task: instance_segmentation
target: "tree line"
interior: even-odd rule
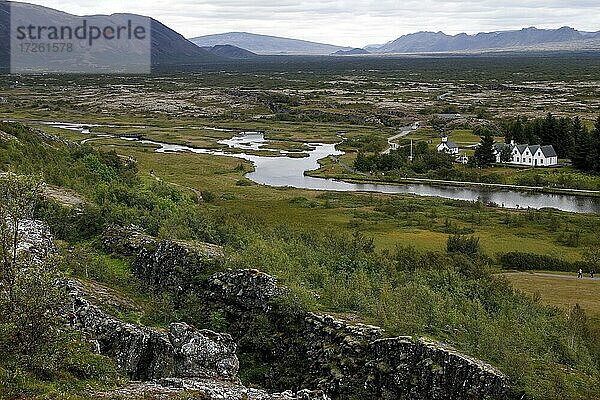
[[[425,173],[431,170],[449,169],[453,169],[453,156],[439,152],[435,149],[429,148],[426,142],[418,142],[413,147],[413,161],[410,160],[410,146],[405,146],[385,154],[376,153],[372,154],[367,154],[360,150],[353,164],[354,169],[360,172],[389,171],[395,170],[408,169],[416,173]]]

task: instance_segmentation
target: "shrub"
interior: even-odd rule
[[[453,235],[448,238],[447,243],[447,253],[460,253],[468,255],[474,255],[480,252],[480,247],[479,238],[473,236]]]
[[[512,269],[521,271],[538,270],[547,270],[556,271],[575,272],[580,268],[585,269],[585,263],[581,262],[570,262],[559,258],[546,255],[541,255],[532,253],[520,252],[510,252],[498,255],[498,260],[504,269]]]
[[[212,192],[208,191],[202,191],[201,194],[203,200],[208,203],[213,202],[216,198],[216,197]]]

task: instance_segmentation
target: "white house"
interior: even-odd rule
[[[467,165],[469,161],[469,157],[465,154],[464,153],[459,155],[458,155],[455,160],[456,163],[463,164]]]
[[[438,152],[442,152],[453,155],[457,155],[461,152],[460,151],[459,147],[453,142],[448,140],[448,137],[444,135],[442,138],[442,143],[437,146],[437,150]]]
[[[537,145],[515,145],[513,141],[511,144],[496,143],[494,146],[496,158],[496,162],[500,163],[502,149],[508,146],[511,150],[512,158],[508,163],[516,165],[520,165],[538,167],[552,166],[558,164],[558,157],[552,145],[543,146]]]

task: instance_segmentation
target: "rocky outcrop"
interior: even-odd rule
[[[371,386],[379,399],[395,399],[402,398],[419,400],[442,399],[464,399],[507,398],[512,397],[507,382],[507,377],[489,365],[480,361],[464,355],[438,342],[433,342],[422,338],[415,342],[411,337],[398,337],[378,340],[369,344],[368,352],[371,358],[368,365],[374,376]]]
[[[177,396],[187,391],[185,399],[194,400],[326,400],[330,399],[321,392],[304,390],[296,392],[288,391],[281,393],[269,393],[263,390],[248,388],[242,385],[212,380],[195,380],[172,378],[143,383],[136,383],[108,393],[96,393],[94,398],[127,399],[138,398],[151,399],[182,398]]]
[[[224,272],[215,274],[208,279],[206,285],[206,290],[203,290],[203,294],[206,299],[216,303],[220,303],[241,311],[254,310],[259,310],[265,312],[271,311],[272,305],[272,301],[285,292],[285,289],[277,285],[276,279],[255,269],[235,270],[230,269]]]
[[[236,345],[230,336],[206,330],[197,330],[183,323],[170,324],[168,333],[155,329],[126,323],[109,316],[81,296],[76,283],[69,281],[68,285],[72,298],[71,323],[72,327],[87,334],[89,339],[95,344],[97,353],[112,357],[116,361],[118,367],[125,371],[132,380],[148,380],[173,377],[188,378],[215,378],[228,380],[235,379],[239,366],[236,354]]]
[[[49,226],[45,222],[37,220],[23,220],[19,222],[18,232],[19,238],[17,249],[18,253],[25,253],[32,257],[35,262],[40,262],[50,254],[56,251]]]
[[[125,228],[117,226],[113,226],[105,230],[103,234],[102,240],[104,248],[109,252],[127,256],[136,256],[143,250],[147,250],[155,249],[159,241],[155,238],[145,234],[134,226],[132,226]]]
[[[134,227],[125,229],[114,227],[106,231],[103,237],[103,245],[108,251],[136,257],[132,263],[132,272],[142,281],[155,288],[172,291],[178,293],[188,290],[195,277],[209,271],[214,260],[223,256],[223,251],[221,247],[212,244],[202,243],[179,242],[167,240],[158,240],[142,233]]]
[[[143,381],[113,391],[101,393],[90,393],[90,398],[128,399],[133,398],[156,399],[184,398],[203,400],[330,400],[323,392],[304,390],[271,394],[263,390],[248,388],[240,384],[237,377],[239,366],[235,344],[230,335],[196,329],[184,323],[174,323],[169,325],[168,331],[127,323],[109,316],[87,298],[105,304],[105,297],[113,297],[109,290],[90,283],[85,284],[72,280],[59,282],[70,294],[72,301],[63,314],[69,317],[71,327],[84,333],[97,353],[112,357],[119,368],[126,372],[131,379]],[[282,290],[276,286],[274,279],[257,271],[241,271],[236,274],[212,276],[213,289],[226,297],[238,307],[262,308]],[[39,221],[25,221],[21,225],[22,240],[19,249],[42,259],[54,249],[53,239],[47,225]],[[174,257],[196,257],[200,248],[166,242],[163,246],[152,238],[139,233],[133,233],[127,241],[108,243],[114,246],[123,246],[124,251],[149,254],[149,249],[155,246],[158,252],[167,251],[168,246],[180,246]],[[220,254],[218,247],[210,248],[209,256]],[[153,273],[163,269],[141,269]],[[155,262],[159,263],[165,258],[157,257]],[[119,298],[118,303],[127,301]]]
[[[384,338],[382,330],[377,327],[358,324],[353,325],[329,316],[311,314],[306,317],[306,324],[302,335],[305,339],[304,348],[307,357],[311,360],[308,380],[315,387],[323,390],[334,398],[350,398],[358,394],[363,398],[424,400],[437,399],[461,399],[508,398],[510,394],[507,377],[488,364],[461,354],[448,346],[421,338],[416,340],[411,337]]]

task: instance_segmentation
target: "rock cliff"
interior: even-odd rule
[[[189,243],[155,239],[132,228],[128,229],[114,227],[107,230],[103,237],[103,244],[108,251],[135,257],[132,263],[132,272],[141,280],[150,286],[179,293],[189,290],[191,284],[196,276],[202,274],[211,269],[212,260],[223,256],[223,250],[218,246],[205,243]]]
[[[172,323],[167,333],[156,329],[126,323],[109,316],[84,298],[77,283],[70,280],[67,285],[72,298],[72,309],[70,313],[71,326],[87,334],[89,338],[95,345],[98,353],[114,358],[118,367],[127,372],[130,378],[136,380],[146,380],[175,377],[184,378],[215,378],[227,380],[235,379],[239,366],[236,354],[236,345],[229,334],[221,334],[206,330],[197,330],[184,323]]]
[[[311,380],[317,388],[321,389],[335,398],[350,398],[357,393],[362,393],[363,398],[428,400],[433,399],[479,399],[488,397],[509,398],[510,392],[506,377],[490,365],[464,355],[441,343],[421,338],[416,340],[411,337],[399,337],[385,338],[381,329],[377,327],[358,324],[353,325],[329,316],[310,314],[306,318],[303,333],[306,355],[311,361],[310,372]]]
[[[114,391],[89,394],[90,398],[128,399],[133,398],[156,399],[181,398],[184,393],[186,398],[201,400],[330,400],[322,391],[303,390],[296,392],[287,391],[273,394],[263,390],[247,388],[240,383],[237,375],[239,368],[235,342],[229,334],[197,329],[185,323],[171,323],[167,331],[123,322],[107,314],[89,300],[102,301],[107,293],[88,292],[98,288],[94,285],[84,284],[75,280],[65,280],[57,283],[65,288],[73,300],[63,311],[71,327],[84,333],[96,353],[112,357],[120,369],[127,373],[130,379],[138,381]],[[18,251],[25,252],[42,261],[47,255],[55,250],[53,239],[48,227],[43,221],[22,221],[20,227],[21,239]],[[146,249],[156,241],[148,236],[133,234],[125,242],[124,252]],[[180,249],[186,249],[176,255],[197,253],[202,246],[182,245]],[[206,246],[212,251],[219,251],[217,246]],[[155,248],[161,252],[161,245]],[[169,243],[167,247],[176,245]]]

